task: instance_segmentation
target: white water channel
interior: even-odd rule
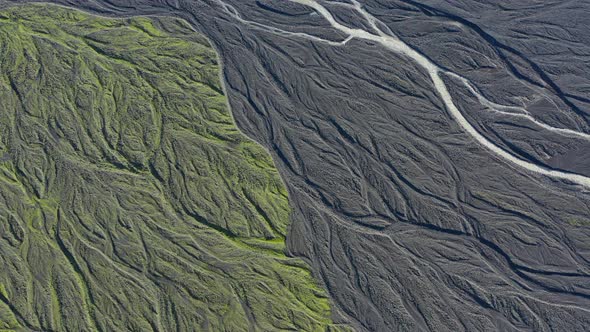
[[[327,20],[332,27],[349,36],[342,42],[327,41],[311,35],[286,31],[242,19],[233,7],[218,0],[225,10],[235,18],[255,28],[262,29],[275,33],[301,37],[321,42],[326,42],[333,45],[343,45],[353,38],[363,39],[375,42],[387,49],[410,58],[427,72],[436,90],[448,111],[458,124],[473,138],[487,149],[503,159],[514,165],[532,172],[555,178],[567,180],[585,187],[590,188],[590,177],[550,169],[540,165],[518,158],[495,144],[477,131],[467,120],[455,105],[446,85],[440,75],[446,74],[461,81],[478,100],[483,105],[497,112],[507,115],[525,118],[543,128],[564,136],[575,137],[590,140],[590,135],[585,133],[569,129],[557,128],[544,123],[530,116],[524,108],[495,104],[484,97],[466,78],[451,72],[443,70],[427,58],[413,49],[390,32],[386,33],[378,27],[379,20],[363,9],[359,1],[353,0],[348,3],[333,3],[349,7],[361,14],[368,22],[376,34],[360,29],[348,27],[337,22],[328,9],[321,4],[313,0],[286,0],[310,7]]]

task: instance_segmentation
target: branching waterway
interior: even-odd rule
[[[287,0],[307,6],[313,9],[325,19],[332,27],[349,36],[339,43],[308,34],[283,30],[268,26],[242,18],[235,8],[219,0],[224,9],[233,17],[254,28],[266,30],[273,33],[290,36],[299,37],[336,46],[342,46],[354,38],[375,42],[387,49],[411,59],[427,72],[437,93],[443,102],[447,110],[456,122],[474,139],[488,150],[509,163],[532,172],[554,178],[566,180],[585,187],[590,188],[590,178],[577,174],[555,170],[518,157],[500,147],[480,133],[465,117],[457,107],[441,75],[445,74],[459,80],[477,99],[480,103],[496,112],[506,115],[523,118],[546,130],[565,136],[590,140],[590,134],[570,129],[554,127],[534,118],[523,107],[500,105],[492,102],[482,95],[469,80],[457,74],[441,68],[426,57],[401,40],[390,31],[385,31],[380,26],[386,26],[365,10],[358,1],[353,0],[349,3],[336,3],[342,6],[348,7],[356,11],[365,18],[375,33],[361,29],[348,27],[338,22],[327,8],[318,2],[311,0]]]

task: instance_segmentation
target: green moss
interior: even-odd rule
[[[106,19],[55,6],[29,5],[10,8],[0,13],[0,152],[0,258],[3,268],[0,272],[0,293],[6,303],[0,303],[0,329],[18,328],[17,316],[26,320],[26,325],[43,330],[160,330],[265,331],[283,329],[311,331],[338,330],[342,327],[331,324],[329,301],[303,261],[284,256],[284,239],[289,219],[288,195],[267,152],[238,131],[229,112],[218,77],[220,68],[215,52],[204,37],[197,34],[183,21],[161,18]]]
[[[570,218],[567,221],[570,225],[580,227],[585,227],[590,226],[590,220],[586,220]]]
[[[3,284],[0,283],[0,296],[1,294],[4,298],[8,299],[9,297],[9,296]]]

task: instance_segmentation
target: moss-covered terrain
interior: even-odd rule
[[[284,255],[284,239],[289,219],[288,195],[267,152],[239,133],[228,110],[219,79],[219,64],[212,46],[183,21],[169,18],[134,18],[123,20],[102,18],[56,6],[30,5],[9,8],[0,13],[0,330],[22,329],[52,331],[165,331],[328,330],[341,328],[331,325],[329,302],[302,261]]]

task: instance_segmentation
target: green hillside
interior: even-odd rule
[[[0,14],[0,329],[35,329],[47,331],[189,331],[194,330],[231,331],[291,329],[309,331],[331,329],[330,308],[324,291],[317,286],[306,263],[284,255],[284,238],[289,220],[288,195],[267,152],[238,132],[226,104],[219,78],[219,64],[212,46],[185,23],[176,19],[137,18],[122,20],[101,18],[56,6],[32,5],[13,7]]]

